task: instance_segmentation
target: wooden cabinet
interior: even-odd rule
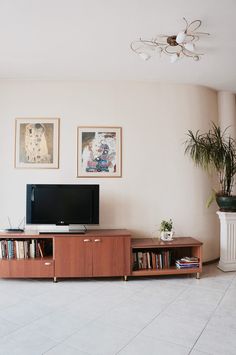
[[[1,249],[3,244],[4,254],[0,260],[0,277],[5,278],[46,278],[53,277],[55,281],[56,278],[79,277],[128,276],[131,272],[131,234],[126,230],[96,230],[90,231],[83,235],[59,234],[40,234],[24,233],[16,234],[0,233]],[[30,257],[30,249],[29,245],[33,239],[36,246],[41,245],[45,247],[40,256],[38,249],[34,258]],[[23,258],[19,258],[16,254],[19,243],[23,243],[29,251],[23,249]]]
[[[112,231],[104,231],[102,232],[91,232],[87,233],[83,236],[74,236],[56,237],[54,246],[55,254],[55,277],[89,277],[118,276],[125,276],[130,275],[130,235],[122,235],[122,232]]]

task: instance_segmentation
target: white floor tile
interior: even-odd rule
[[[15,331],[15,330],[19,329],[19,325],[17,325],[17,324],[6,320],[2,318],[0,318],[0,337],[7,335]]]
[[[122,304],[105,313],[105,314],[98,318],[101,321],[105,323],[118,326],[125,329],[137,331],[141,330],[144,327],[157,315],[163,310],[163,304],[157,305],[156,303],[155,307],[150,308],[147,303],[145,307],[141,307],[133,302],[132,306],[130,303],[123,302]]]
[[[152,355],[186,355],[190,352],[187,348],[174,344],[159,340],[141,335],[139,335],[119,352],[118,354],[121,355],[141,355],[145,354]]]
[[[41,334],[37,332],[30,332],[23,328],[18,330],[10,335],[3,337],[0,342],[0,354],[3,355],[42,355],[46,351],[56,345],[56,342],[51,340],[50,338],[46,337]]]
[[[193,286],[184,291],[177,299],[180,301],[183,301],[190,304],[197,304],[210,305],[216,307],[224,295],[225,290],[217,290],[213,289]]]
[[[89,323],[90,319],[85,316],[72,316],[66,312],[62,312],[54,312],[47,316],[41,318],[29,324],[28,328],[31,331],[36,331],[56,341],[62,341],[80,329],[84,326]]]
[[[219,328],[207,327],[203,332],[195,346],[195,349],[201,351],[216,355],[236,355],[236,330],[228,328],[227,329],[223,328]]]
[[[59,344],[43,354],[48,355],[87,355],[88,353],[83,352],[78,350],[78,349],[73,348],[64,344]]]
[[[191,303],[191,301],[187,301],[181,300],[183,301],[176,300],[178,301],[175,301],[164,310],[164,313],[173,316],[177,317],[182,316],[186,316],[194,319],[203,320],[206,322],[209,320],[213,313],[215,309],[215,306],[210,304],[205,304]]]
[[[95,321],[82,329],[73,335],[65,341],[65,344],[73,347],[92,355],[111,355],[116,353],[130,341],[136,334],[136,332],[128,331],[118,327],[105,324],[101,322]]]
[[[193,349],[189,355],[215,355],[213,353],[205,352],[200,351],[196,350]]]
[[[53,312],[51,308],[41,304],[35,302],[31,300],[25,300],[25,301],[15,304],[17,305],[11,306],[1,310],[1,317],[9,321],[15,322],[16,324],[21,325],[25,325],[33,321],[38,318],[51,312]]]
[[[230,328],[236,330],[236,315],[234,314],[226,314],[222,315],[218,314],[214,314],[210,320],[208,324],[208,328],[212,327],[217,328]]]
[[[196,319],[191,317],[182,316],[176,317],[165,314],[161,314],[154,319],[141,333],[146,336],[150,336],[157,339],[173,343],[187,347],[190,350],[203,330],[205,325],[205,321]]]

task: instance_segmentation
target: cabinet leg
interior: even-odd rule
[[[200,273],[198,271],[196,274],[196,279],[200,279]]]
[[[127,275],[124,276],[124,281],[127,281],[128,279]]]
[[[57,277],[54,277],[53,280],[54,283],[57,283]]]

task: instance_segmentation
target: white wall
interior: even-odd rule
[[[188,129],[208,129],[211,121],[217,121],[217,92],[202,87],[181,85],[168,85],[151,83],[109,82],[94,82],[0,81],[0,144],[1,158],[0,189],[1,205],[0,224],[2,228],[7,226],[7,216],[9,215],[15,225],[25,214],[25,183],[99,183],[101,187],[101,207],[100,228],[128,228],[137,236],[149,237],[157,234],[159,224],[162,219],[173,218],[176,234],[196,236],[204,242],[204,260],[215,259],[219,254],[219,223],[215,214],[216,205],[206,210],[205,202],[211,190],[211,184],[206,174],[195,167],[188,157],[184,156],[184,143]],[[123,178],[90,179],[76,178],[76,128],[81,125],[123,126]],[[14,169],[14,121],[16,117],[61,117],[60,148],[60,168],[55,170]]]

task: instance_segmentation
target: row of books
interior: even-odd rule
[[[157,252],[147,251],[143,251],[133,252],[133,270],[152,269],[158,269],[169,268],[171,264],[171,253],[170,249],[165,251]]]
[[[183,257],[183,258],[176,260],[176,267],[179,269],[197,268],[199,268],[199,258],[197,257]]]
[[[33,240],[1,240],[0,243],[0,259],[26,259],[31,258],[44,257],[44,241],[35,239],[31,239]]]

